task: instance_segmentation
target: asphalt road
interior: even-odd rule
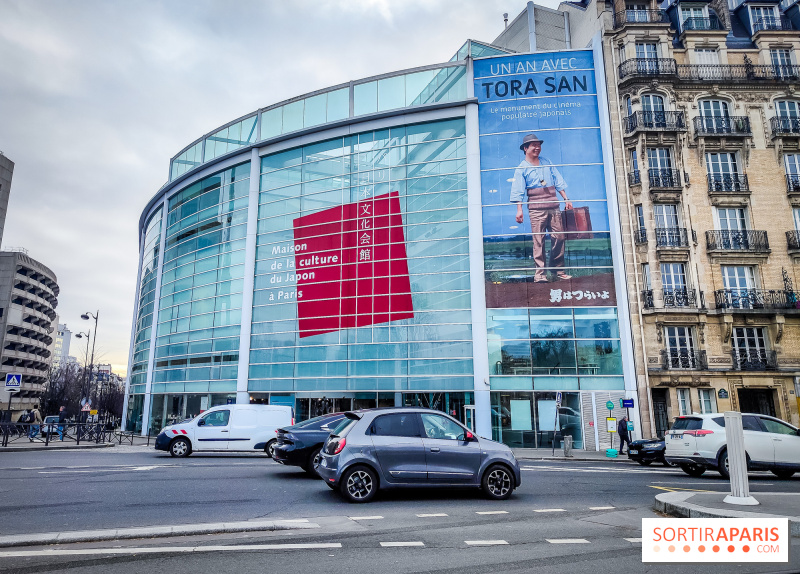
[[[374,502],[364,505],[349,505],[320,481],[307,478],[301,470],[276,464],[262,455],[195,455],[181,461],[143,447],[120,447],[93,451],[0,453],[0,534],[11,534],[263,519],[307,519],[319,529],[69,545],[72,555],[10,556],[7,551],[31,549],[0,549],[0,572],[121,572],[299,572],[565,572],[696,572],[697,566],[641,564],[640,518],[656,516],[652,510],[653,496],[661,490],[681,489],[726,491],[729,484],[714,473],[694,479],[677,470],[656,466],[645,468],[633,464],[523,461],[523,484],[507,502],[488,502],[477,491],[421,490],[380,493]],[[800,478],[782,482],[766,472],[750,474],[752,492],[798,492]],[[790,565],[742,565],[737,572],[800,571],[800,546],[795,545]],[[702,567],[705,572],[729,572],[732,565]],[[311,544],[304,548],[292,548],[286,544]]]

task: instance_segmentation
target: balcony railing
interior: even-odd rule
[[[705,351],[694,351],[686,349],[661,349],[662,367],[665,370],[707,370],[708,367],[706,353]]]
[[[651,289],[641,291],[643,307],[647,309],[651,309],[655,307],[654,298],[654,291]]]
[[[795,250],[800,250],[800,231],[787,231],[786,233],[787,243],[788,249]]]
[[[642,228],[634,230],[633,235],[634,242],[637,244],[646,244],[647,240],[646,229]]]
[[[775,117],[770,119],[771,128],[773,136],[786,135],[800,135],[800,118],[793,118]]]
[[[650,188],[678,188],[682,187],[680,171],[668,169],[648,169],[648,178]]]
[[[675,59],[657,58],[637,58],[624,61],[619,67],[619,76],[621,80],[630,77],[648,77],[675,76],[677,72],[677,65]]]
[[[695,289],[679,288],[670,288],[666,287],[662,289],[663,295],[664,307],[670,308],[677,307],[698,307],[697,300],[697,295]]]
[[[753,371],[778,370],[777,352],[764,349],[734,349],[731,351],[733,362],[733,366],[734,370],[747,371]]]
[[[708,192],[718,192],[745,193],[749,192],[749,182],[746,174],[737,174],[707,174],[708,188]]]
[[[670,23],[665,11],[659,10],[642,10],[630,9],[614,13],[614,27],[619,29],[623,24],[634,23]]]
[[[676,228],[655,228],[656,247],[678,248],[687,247],[689,246],[689,239],[687,229],[675,227]]]
[[[754,34],[761,31],[786,31],[794,29],[791,22],[787,17],[783,16],[778,17],[772,16],[770,17],[763,17],[755,19],[752,24],[752,33]]]
[[[769,247],[767,231],[761,230],[712,230],[706,232],[707,244],[707,250],[743,251],[756,253],[759,252],[769,252]]]
[[[684,113],[676,111],[637,111],[625,119],[625,133],[632,133],[637,130],[650,131],[685,131],[687,128],[684,118]]]
[[[794,65],[727,65],[705,64],[696,65],[691,64],[676,65],[676,73],[681,80],[688,81],[734,81],[739,80],[762,81],[776,81],[780,82],[800,79],[800,66]]]
[[[636,185],[641,184],[641,175],[639,170],[635,170],[628,173],[628,179],[629,185]]]
[[[750,289],[724,289],[715,291],[715,301],[717,309],[740,309],[744,310],[755,309],[790,309],[797,308],[797,298],[794,293],[784,290],[772,290]]]
[[[787,193],[792,194],[800,194],[800,174],[786,174]]]
[[[701,31],[716,30],[722,30],[724,29],[716,16],[710,17],[694,17],[688,18],[684,21],[682,26],[684,31],[697,30]]]
[[[731,136],[751,136],[752,132],[750,124],[749,117],[743,116],[700,116],[693,119],[693,122],[696,136],[722,135]]]

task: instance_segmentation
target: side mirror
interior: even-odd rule
[[[203,426],[205,426],[206,422],[205,419],[200,419],[197,424],[198,427]]]
[[[464,440],[467,442],[477,442],[477,439],[473,433],[469,431],[466,431],[464,436]]]

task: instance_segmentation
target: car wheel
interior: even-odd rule
[[[688,463],[680,464],[680,468],[688,475],[694,477],[699,477],[703,475],[706,471],[706,467],[699,465]]]
[[[317,469],[321,461],[321,447],[315,449],[310,455],[304,469],[308,474],[314,477],[319,477]]]
[[[482,489],[486,496],[494,500],[504,500],[510,497],[513,490],[514,479],[511,473],[506,467],[500,465],[496,465],[489,468],[484,474],[482,481]]]
[[[637,461],[641,466],[648,466],[653,462],[650,460],[641,460]]]
[[[358,466],[345,471],[340,480],[340,490],[345,499],[354,503],[361,503],[368,502],[373,499],[378,489],[377,478],[374,472],[367,467],[362,466]]]
[[[265,453],[269,458],[273,458],[276,444],[276,440],[271,440],[266,444],[265,449]]]
[[[679,466],[675,463],[671,463],[664,460],[663,463],[664,466],[669,467],[673,467]]]
[[[773,469],[769,472],[771,472],[777,477],[781,479],[790,479],[794,475],[796,471],[791,470],[777,469]]]
[[[191,452],[191,446],[188,440],[183,438],[178,438],[171,443],[169,453],[170,451],[171,456],[180,458],[189,456]]]
[[[719,473],[723,478],[728,479],[730,478],[729,457],[728,458],[727,448],[720,453],[718,463],[718,467],[717,469]]]

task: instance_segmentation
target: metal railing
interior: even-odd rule
[[[670,58],[634,58],[622,62],[619,66],[619,75],[620,79],[631,77],[675,76],[677,73],[677,65],[675,60]]]
[[[800,174],[786,174],[787,193],[800,193]]]
[[[709,30],[722,30],[724,29],[719,19],[715,16],[711,16],[709,17],[695,17],[687,18],[683,23],[682,27],[683,31],[694,30],[704,31]]]
[[[682,187],[682,184],[680,171],[669,169],[648,169],[648,178],[650,188],[678,188]]]
[[[637,130],[668,131],[683,131],[687,129],[684,119],[684,113],[679,111],[638,111],[625,118],[625,133],[631,133]]]
[[[800,118],[773,117],[770,121],[771,129],[773,136],[788,134],[793,135],[800,135]]]
[[[666,287],[662,289],[663,297],[664,307],[698,307],[697,300],[697,293],[694,289],[680,288],[670,288]]]
[[[723,289],[715,291],[715,303],[717,309],[740,309],[744,310],[757,309],[788,309],[797,308],[797,298],[794,293],[784,290],[744,289]]]
[[[651,309],[655,307],[654,296],[654,290],[650,289],[641,291],[643,307],[647,309]]]
[[[102,422],[88,423],[75,423],[67,422],[60,424],[56,422],[50,423],[37,423],[3,422],[0,426],[0,447],[6,447],[18,441],[26,444],[35,443],[49,446],[51,442],[68,442],[77,444],[126,443],[133,444],[133,437],[132,433],[121,432],[113,425]]]
[[[656,242],[656,246],[660,247],[677,248],[689,246],[689,236],[686,228],[675,227],[675,228],[655,228]]]
[[[641,228],[634,230],[633,235],[634,242],[637,244],[647,244],[647,238],[646,229]]]
[[[708,192],[723,192],[740,193],[749,192],[749,182],[746,174],[732,174],[707,174]]]
[[[788,249],[800,250],[800,231],[787,231],[786,233],[787,243]]]
[[[628,173],[628,179],[629,185],[636,185],[641,184],[641,175],[639,170],[635,170]]]
[[[786,31],[794,29],[791,22],[787,17],[783,16],[776,17],[772,16],[770,17],[760,17],[753,21],[752,26],[752,33],[754,34],[760,31]]]
[[[665,370],[707,370],[708,366],[706,352],[704,351],[694,351],[686,349],[663,349],[660,351],[662,362],[662,368]]]
[[[661,10],[646,10],[628,9],[630,10],[619,11],[614,14],[614,28],[618,28],[624,24],[633,23],[670,23],[665,11]]]
[[[754,371],[777,370],[778,366],[777,355],[776,351],[761,349],[732,349],[731,353],[734,370],[749,371]]]
[[[795,80],[800,77],[800,66],[794,65],[752,65],[690,64],[681,64],[676,66],[675,74],[683,81],[732,81],[739,80],[762,81],[775,81],[779,82]]]
[[[748,136],[752,135],[749,117],[743,116],[707,116],[701,115],[693,119],[694,128],[696,136],[721,135],[727,135]]]
[[[711,230],[706,232],[707,250],[743,251],[752,252],[768,252],[770,249],[766,230]]]

